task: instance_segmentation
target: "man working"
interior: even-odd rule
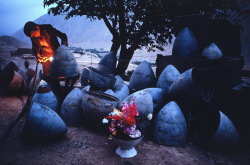
[[[54,55],[55,52],[60,45],[57,38],[58,36],[61,40],[61,44],[68,46],[67,38],[66,34],[59,31],[53,27],[51,26],[53,25],[47,24],[39,25],[33,22],[30,21],[25,24],[24,28],[24,32],[26,36],[30,37],[32,42],[32,49],[37,58],[37,60],[43,64],[43,79],[47,79],[49,74],[51,60]]]

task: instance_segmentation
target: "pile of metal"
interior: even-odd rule
[[[4,96],[11,95],[15,95],[26,94],[28,90],[28,86],[31,80],[31,79],[34,75],[34,70],[28,68],[26,72],[20,69],[15,63],[11,61],[12,62],[7,63],[1,70],[0,75],[0,95]]]

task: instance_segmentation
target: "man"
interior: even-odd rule
[[[55,52],[60,45],[57,38],[58,36],[61,40],[61,44],[68,46],[67,38],[66,34],[59,31],[53,27],[49,24],[39,24],[39,25],[33,22],[30,21],[25,24],[24,28],[24,32],[26,36],[30,37],[32,42],[32,48],[33,52],[36,56],[38,61],[43,63],[43,78],[46,79],[48,78],[50,68],[50,64]]]

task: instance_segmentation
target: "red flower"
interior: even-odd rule
[[[116,116],[112,116],[112,119],[116,121],[120,121],[121,119],[122,118],[118,115],[114,115]]]
[[[131,126],[132,127],[136,122],[135,118],[132,116],[127,116],[125,119],[124,123],[127,125]]]

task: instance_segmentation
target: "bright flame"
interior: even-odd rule
[[[53,59],[53,57],[48,58],[50,59],[50,63]]]

